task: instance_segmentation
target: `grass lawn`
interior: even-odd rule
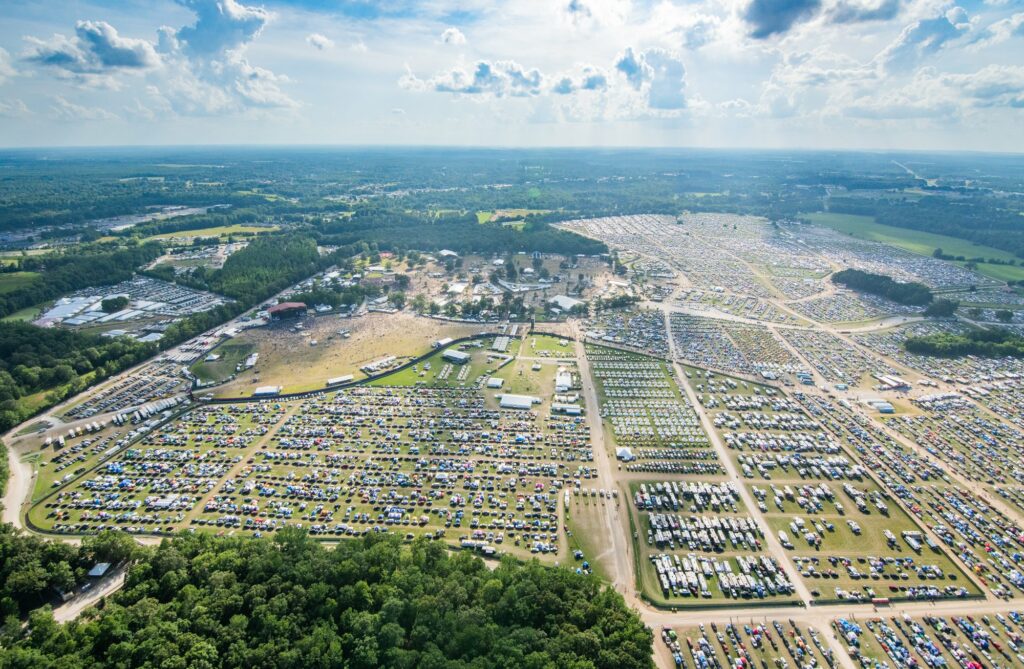
[[[191,370],[202,382],[222,382],[235,373],[236,367],[256,348],[252,343],[230,341],[215,348],[211,353],[221,356],[218,360],[211,362],[200,361],[192,366]]]
[[[273,232],[279,229],[277,226],[250,226],[235,224],[235,225],[206,228],[194,230],[185,230],[148,237],[144,241],[176,239],[195,237],[225,237],[230,235],[243,233],[254,234]]]
[[[0,273],[0,295],[14,291],[24,287],[32,283],[40,276],[38,272],[22,271],[14,272]]]
[[[608,575],[614,568],[612,551],[607,544],[604,505],[620,503],[616,499],[589,497],[573,494],[569,508],[565,510],[565,523],[573,534],[568,539],[569,553],[566,564],[573,567],[582,565],[582,561],[578,561],[572,558],[572,551],[581,550],[584,555],[583,561],[588,561],[595,576],[605,581],[610,581]]]
[[[36,319],[42,313],[43,309],[41,305],[38,305],[25,308],[12,313],[2,319],[4,321],[31,321]]]
[[[845,214],[819,212],[804,215],[807,219],[816,224],[831,228],[845,234],[849,234],[857,238],[884,243],[916,253],[930,256],[936,248],[942,248],[944,253],[956,256],[994,258],[1002,260],[1012,260],[1017,258],[1012,253],[949,236],[885,225],[876,223],[873,217]],[[1024,267],[1018,266],[995,265],[984,263],[978,265],[977,272],[1000,281],[1024,279]]]
[[[543,334],[532,334],[527,336],[526,341],[525,348],[522,352],[523,355],[534,357],[543,355],[545,352],[548,357],[563,357],[570,358],[575,357],[575,349],[574,342],[570,340]]]

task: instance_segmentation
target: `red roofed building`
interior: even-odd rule
[[[276,320],[288,318],[297,318],[305,315],[307,310],[307,304],[300,302],[283,302],[266,309],[270,318]]]

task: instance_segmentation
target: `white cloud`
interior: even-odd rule
[[[635,53],[632,47],[627,47],[625,51],[619,55],[615,62],[615,69],[623,75],[627,81],[635,90],[639,90],[644,84],[650,80],[653,75],[653,70],[647,63],[642,53]]]
[[[331,39],[319,33],[311,33],[305,38],[306,43],[320,51],[325,51],[334,48],[335,44]]]
[[[632,48],[628,48],[616,59],[615,69],[623,75],[633,90],[646,92],[648,108],[656,110],[678,110],[686,107],[685,88],[685,68],[681,60],[670,52],[662,49],[650,49],[641,53],[635,52]]]
[[[680,35],[683,48],[690,49],[698,49],[712,42],[717,37],[723,21],[717,16],[704,14],[689,15],[685,20],[676,30]]]
[[[897,38],[884,49],[875,59],[877,64],[884,69],[890,71],[908,70],[922,63],[945,47],[948,43],[965,35],[971,28],[966,12],[963,8],[956,6],[936,16],[920,19],[906,26]]]
[[[1015,37],[1024,37],[1024,12],[1021,12],[996,22],[986,28],[976,41],[977,46],[986,46],[998,44],[1009,40]]]
[[[0,117],[15,118],[30,116],[30,110],[21,99],[14,99],[5,101],[0,100]]]
[[[458,94],[468,96],[511,97],[524,97],[540,95],[544,78],[539,70],[526,68],[514,61],[499,61],[493,62],[482,60],[476,63],[471,72],[457,68],[442,72],[427,80],[421,80],[409,71],[400,81],[400,85],[404,88],[417,91],[430,90],[437,92]]]
[[[62,96],[57,95],[53,99],[54,103],[51,107],[51,114],[54,119],[68,122],[87,121],[105,121],[120,120],[117,115],[98,107],[88,107],[71,102]]]
[[[448,27],[442,32],[440,40],[442,44],[458,46],[466,44],[467,40],[464,34],[457,27]]]
[[[113,26],[103,21],[79,21],[76,25],[75,35],[71,37],[55,33],[48,41],[29,36],[24,37],[29,45],[22,56],[25,61],[73,75],[84,76],[108,74],[112,72],[149,69],[158,66],[160,61],[153,44],[145,40],[122,37]]]
[[[1024,66],[989,65],[976,72],[969,74],[944,74],[939,77],[939,82],[964,98],[970,106],[979,108],[994,107],[1005,107],[1024,110]]]
[[[178,3],[194,12],[196,16],[195,24],[178,29],[176,36],[178,40],[185,43],[185,49],[192,54],[205,55],[214,55],[237,48],[257,38],[271,17],[271,13],[261,7],[243,5],[235,0],[177,0]]]
[[[16,71],[12,65],[9,53],[0,46],[0,85],[4,84],[9,79],[16,75]]]
[[[551,87],[551,91],[558,95],[567,95],[581,91],[598,91],[605,90],[608,86],[608,77],[606,72],[600,68],[589,65],[578,65],[575,72],[566,73],[560,76]]]

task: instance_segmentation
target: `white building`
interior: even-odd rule
[[[585,304],[582,300],[575,299],[565,295],[556,295],[548,300],[549,304],[552,304],[563,311],[570,311],[575,307]]]
[[[470,361],[471,358],[470,354],[451,348],[444,351],[442,355],[442,358],[450,362],[457,364],[464,364]]]
[[[555,377],[555,393],[566,393],[572,386],[572,375],[563,367],[559,367]]]
[[[500,399],[500,408],[505,409],[530,410],[534,403],[539,401],[539,399],[531,396],[508,394],[503,394]]]
[[[253,397],[266,397],[278,395],[281,391],[281,386],[263,386],[255,389],[253,393]]]

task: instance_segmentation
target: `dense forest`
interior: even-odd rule
[[[898,282],[886,275],[876,274],[853,269],[847,269],[834,273],[831,277],[831,282],[856,290],[883,297],[903,305],[922,306],[932,303],[933,297],[931,290],[923,284],[916,282]]]
[[[535,251],[568,255],[605,253],[608,249],[604,243],[567,232],[555,229],[542,220],[528,220],[520,230],[497,223],[479,224],[475,214],[455,214],[433,217],[422,216],[412,213],[361,207],[351,217],[324,225],[317,229],[324,244],[354,244],[360,242],[374,243],[382,250],[414,249],[428,251],[448,249],[461,253],[477,252],[506,254],[518,251]]]
[[[0,432],[9,429],[27,417],[26,410],[17,400],[27,395],[48,391],[54,395],[47,404],[52,404],[153,355],[157,350],[155,345],[142,343],[126,337],[108,338],[55,328],[41,328],[21,322],[0,322]]]
[[[87,287],[112,285],[131,278],[136,268],[153,260],[162,253],[160,245],[155,243],[112,248],[101,244],[79,245],[67,251],[39,256],[28,256],[18,259],[18,265],[21,270],[39,272],[40,276],[28,285],[0,295],[0,318],[22,309],[55,299],[63,295]]]
[[[947,333],[940,333],[906,339],[904,345],[907,351],[916,354],[943,357],[956,357],[972,355],[990,358],[1011,357],[1024,359],[1024,338],[1008,330],[1000,328],[986,329],[973,329],[962,335]]]
[[[595,579],[569,570],[505,559],[493,571],[470,553],[450,555],[442,544],[421,539],[407,545],[395,536],[372,535],[328,549],[291,527],[264,539],[185,534],[143,551],[124,588],[108,599],[102,609],[61,627],[44,610],[31,614],[24,630],[13,619],[5,626],[0,665],[12,669],[59,667],[271,667],[302,669],[313,667],[374,668],[381,667],[551,669],[627,669],[651,667],[652,634],[626,606],[621,596]],[[13,551],[6,564],[66,564],[74,574],[83,557],[75,548],[54,544],[58,559],[48,557],[34,547],[11,548],[9,532],[0,536],[0,549]],[[6,593],[15,573],[0,572]],[[13,593],[9,605],[16,607],[22,595]],[[33,585],[46,581],[39,569]]]

